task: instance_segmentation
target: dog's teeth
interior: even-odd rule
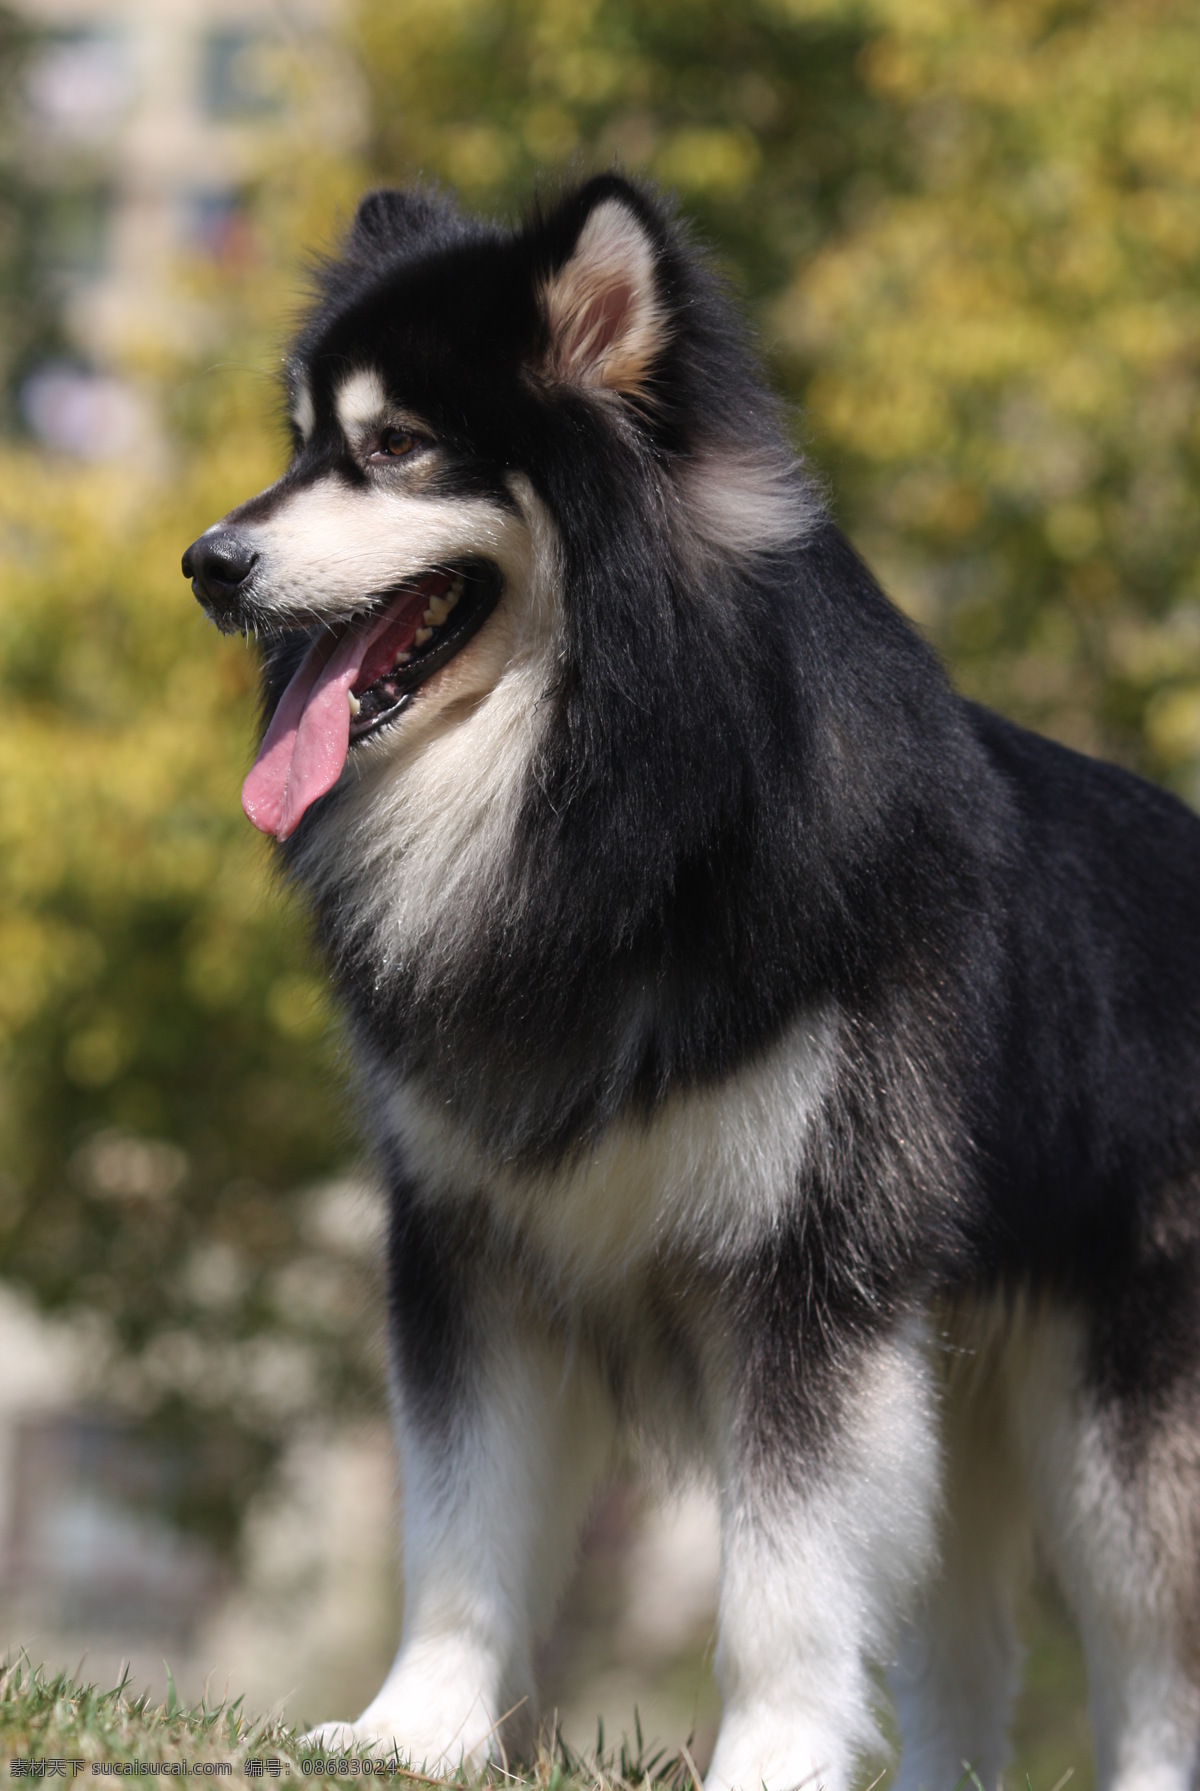
[[[402,650],[397,656],[394,670],[411,662],[412,655],[409,650]]]
[[[444,622],[453,606],[445,597],[433,597],[425,611],[423,620],[428,624],[436,626]]]
[[[422,627],[417,629],[414,637],[415,643],[418,647],[422,646],[428,642],[432,637],[433,629],[430,627]]]
[[[359,699],[352,691],[348,691],[348,699],[351,716],[356,717],[360,714],[362,705]]]
[[[461,573],[454,580],[442,600],[447,612],[455,607],[463,594],[465,587],[465,581]]]

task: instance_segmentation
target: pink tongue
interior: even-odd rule
[[[315,641],[281,697],[242,791],[242,809],[255,827],[283,842],[293,833],[307,809],[334,786],[340,775],[348,752],[350,721],[349,695],[372,645],[402,619],[411,634],[419,624],[425,598],[410,598],[404,610],[415,609],[415,615],[398,618],[395,606],[369,626],[353,627],[339,639],[326,635]],[[392,648],[392,657],[374,676],[379,676],[392,664],[397,648]]]

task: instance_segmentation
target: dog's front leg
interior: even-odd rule
[[[744,1372],[730,1401],[722,1492],[723,1555],[716,1666],[724,1700],[723,1718],[707,1782],[710,1791],[786,1791],[802,1785],[845,1791],[860,1755],[877,1745],[870,1664],[886,1656],[894,1627],[931,1565],[939,1481],[939,1451],[925,1350],[915,1327],[850,1351],[836,1371],[828,1362],[801,1389],[781,1382],[779,1365],[804,1363],[804,1349],[766,1345],[775,1361],[767,1373]]]
[[[540,1328],[515,1316],[514,1290],[499,1273],[448,1282],[445,1258],[412,1231],[400,1242],[407,1255],[397,1277],[393,1333],[401,1472],[404,1495],[403,1542],[405,1605],[400,1649],[382,1688],[353,1725],[325,1724],[317,1739],[374,1744],[417,1766],[444,1772],[526,1748],[534,1730],[532,1645],[551,1617],[576,1551],[579,1529],[597,1480],[611,1460],[614,1425],[610,1404],[593,1376]]]

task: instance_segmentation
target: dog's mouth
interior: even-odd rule
[[[279,700],[242,793],[243,809],[255,827],[285,841],[308,808],[336,784],[351,748],[395,719],[411,702],[419,687],[466,645],[494,608],[503,587],[500,572],[489,562],[473,561],[427,572],[380,595],[366,612],[316,637]]]
[[[348,691],[351,745],[381,728],[408,706],[417,687],[456,654],[487,617],[501,592],[498,569],[484,562],[473,562],[457,569],[432,572],[392,594],[382,614],[385,624],[380,630],[369,617],[367,625],[374,629],[359,672]]]

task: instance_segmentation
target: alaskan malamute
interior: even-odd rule
[[[1101,1786],[1186,1791],[1200,1742],[1200,821],[1136,777],[1051,744],[965,702],[844,540],[795,458],[722,288],[659,202],[609,174],[587,181],[513,230],[465,217],[437,193],[379,191],[365,199],[286,364],[295,456],[282,478],[198,538],[183,568],[218,625],[265,636],[265,738],[245,786],[244,807],[309,895],[346,1009],[369,1121],[391,1192],[391,1338],[404,1482],[405,1628],[395,1667],[351,1731],[439,1769],[528,1743],[534,1641],[554,1610],[589,1503],[624,1449],[712,1477],[722,1508],[723,1562],[716,1664],[725,1709],[708,1782],[717,1787],[845,1786],[874,1735],[872,1661],[889,1667],[903,1732],[902,1785],[952,1791],[967,1760],[990,1787],[1002,1768],[1019,1652],[1011,1608],[1033,1536],[1043,1545],[1085,1640]]]

